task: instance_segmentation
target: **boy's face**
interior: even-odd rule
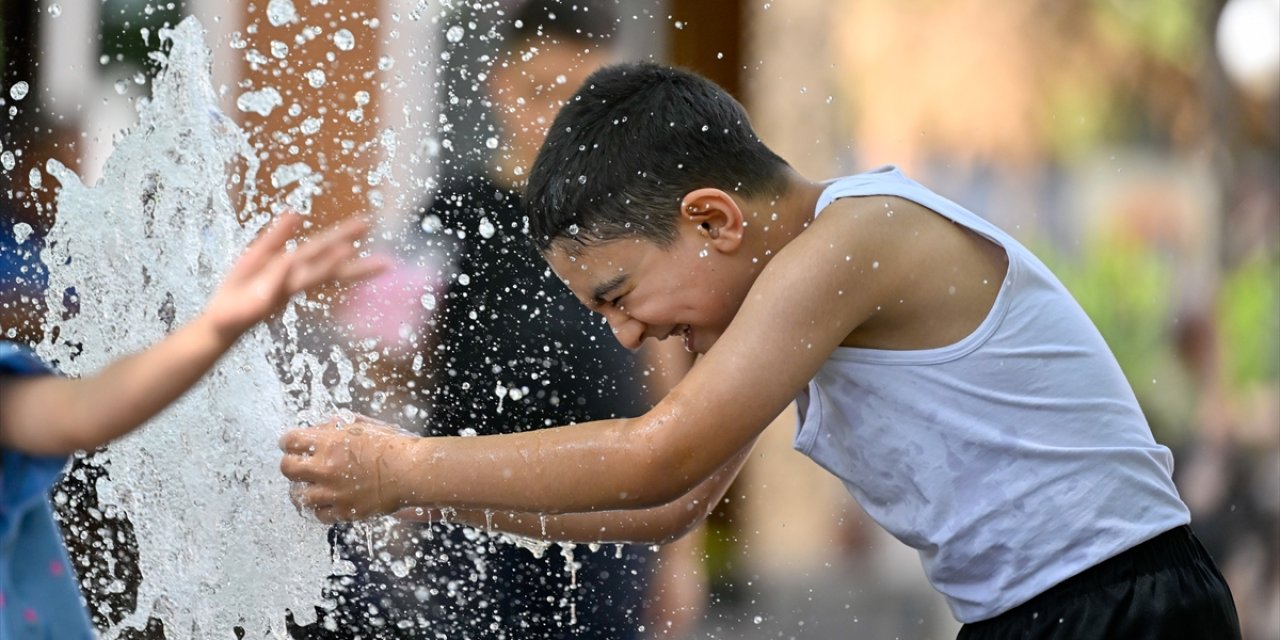
[[[582,302],[607,320],[620,343],[628,349],[637,349],[646,338],[683,340],[686,350],[704,354],[721,336],[744,299],[750,283],[741,265],[732,264],[742,257],[718,251],[714,242],[708,242],[705,229],[683,220],[673,244],[666,249],[642,238],[626,238],[578,248],[577,255],[570,255],[556,244],[544,255],[552,268]]]

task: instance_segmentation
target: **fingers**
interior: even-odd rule
[[[314,428],[299,428],[288,431],[280,438],[279,447],[285,454],[311,454],[315,453],[319,437]]]
[[[302,219],[300,215],[290,212],[283,213],[275,220],[248,246],[235,266],[233,274],[252,273],[259,271],[279,253],[301,225]]]
[[[311,240],[300,247],[291,258],[291,270],[287,286],[290,294],[330,281],[351,282],[361,280],[385,271],[391,265],[387,259],[380,257],[357,258],[359,250],[353,244],[364,236],[370,228],[368,221],[360,218],[353,218]]]
[[[350,423],[342,423],[335,419],[321,426],[291,429],[280,438],[279,446],[283,453],[279,467],[282,474],[291,482],[290,497],[299,510],[312,512],[323,522],[361,519],[375,514],[386,513],[400,506],[395,495],[385,494],[380,463],[384,452],[401,444],[387,439],[410,435],[395,427],[358,419]]]
[[[327,479],[328,475],[321,469],[318,460],[310,456],[289,454],[282,457],[279,471],[291,481],[304,483],[319,482]]]
[[[391,268],[393,263],[390,258],[383,256],[371,256],[360,260],[343,262],[337,268],[331,279],[341,283],[351,283],[365,280],[382,273]]]
[[[334,505],[334,497],[327,492],[306,483],[292,483],[289,493],[290,498],[300,515],[310,515],[323,523],[330,524],[342,520],[339,516],[342,512]],[[349,508],[346,513],[352,513]]]
[[[355,217],[346,220],[334,227],[308,240],[298,248],[296,253],[300,260],[307,261],[326,252],[333,247],[349,247],[367,233],[371,226],[368,220],[362,217]]]

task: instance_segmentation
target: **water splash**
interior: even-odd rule
[[[298,419],[297,390],[282,384],[270,357],[283,349],[262,326],[245,337],[194,390],[142,429],[110,445],[98,462],[110,464],[111,478],[97,482],[101,502],[128,515],[136,532],[141,576],[136,609],[105,634],[112,639],[127,627],[142,628],[150,616],[162,620],[170,638],[232,637],[233,626],[249,630],[249,637],[285,637],[285,610],[309,623],[332,565],[324,527],[297,514],[287,498],[287,483],[278,471],[277,436]],[[258,164],[245,134],[219,110],[210,81],[210,58],[199,23],[190,17],[160,37],[172,43],[150,100],[140,102],[138,124],[118,141],[98,184],[86,187],[72,171],[51,159],[47,170],[60,184],[57,220],[41,258],[50,267],[46,340],[37,350],[72,376],[96,371],[114,359],[146,347],[198,312],[231,263],[268,217],[252,210]],[[324,376],[318,358],[293,356],[294,379],[316,381]],[[325,389],[311,388],[304,393],[310,408],[330,402]],[[68,313],[64,300],[78,302],[78,313]]]

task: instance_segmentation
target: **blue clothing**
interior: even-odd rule
[[[919,551],[928,579],[946,598],[954,616],[963,623],[987,619],[1019,605],[1067,579],[1190,520],[1171,478],[1173,461],[1169,450],[1155,441],[1132,390],[1100,333],[1055,276],[1019,242],[979,217],[889,167],[830,182],[817,203],[819,213],[837,198],[893,195],[921,205],[1001,246],[1009,257],[1006,276],[987,318],[966,338],[942,348],[919,350],[836,349],[799,399],[801,422],[794,447],[840,478],[870,516],[900,540]]]
[[[67,462],[67,456],[34,456],[3,448],[0,452],[0,640],[78,640],[96,637],[52,512],[50,492]],[[30,352],[12,343],[0,342],[0,377],[46,375],[53,373]]]

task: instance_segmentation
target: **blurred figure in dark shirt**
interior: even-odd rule
[[[434,306],[420,373],[414,377],[412,405],[430,407],[424,428],[425,435],[494,434],[518,424],[527,429],[643,413],[689,363],[682,354],[628,353],[552,273],[529,241],[518,191],[554,116],[588,74],[612,60],[610,40],[617,22],[606,4],[534,0],[509,11],[501,52],[490,69],[487,89],[502,140],[486,174],[448,177],[421,213],[421,231],[413,243],[447,264],[448,279]],[[413,562],[398,564],[399,572],[374,567],[363,540],[340,540],[356,529],[335,528],[339,548],[356,564],[356,575],[337,591],[338,609],[307,630],[307,638],[357,638],[542,639],[546,638],[639,639],[644,627],[662,626],[662,637],[674,638],[686,633],[701,605],[703,587],[697,571],[689,569],[697,539],[664,549],[664,560],[645,546],[607,545],[601,548],[550,546],[541,556],[486,533],[438,524],[415,525],[397,532],[408,538],[399,551]],[[674,610],[656,612],[648,605],[656,571],[663,568],[663,607]]]

